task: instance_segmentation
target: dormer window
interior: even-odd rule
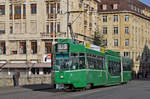
[[[105,3],[103,6],[102,4],[102,9],[105,10],[107,10],[107,5]]]
[[[118,9],[118,4],[113,4],[113,8],[114,10]]]

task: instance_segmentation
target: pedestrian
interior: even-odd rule
[[[16,85],[16,76],[14,72],[13,77],[13,82],[15,88]]]
[[[19,86],[19,82],[20,74],[19,72],[16,72],[16,86]]]

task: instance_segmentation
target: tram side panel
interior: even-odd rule
[[[123,58],[123,62],[122,60],[123,64],[122,62],[123,66],[123,82],[127,82],[132,79],[132,72],[131,67],[132,69],[133,64],[132,60],[128,58],[127,60],[127,58]]]
[[[88,49],[86,49],[87,55],[87,63],[88,67],[87,72],[87,85],[90,84],[94,85],[92,86],[96,86],[105,85],[106,83],[106,77],[105,62],[105,54],[103,53],[98,52]]]
[[[119,57],[117,57],[108,55],[106,56],[107,58],[107,62],[106,60],[107,64],[108,68],[107,66],[108,71],[108,75],[107,73],[108,78],[107,85],[111,85],[120,84],[121,80],[121,62]]]

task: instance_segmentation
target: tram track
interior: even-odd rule
[[[102,86],[104,87],[98,87],[88,90],[84,90],[70,91],[69,92],[63,91],[59,92],[59,90],[57,94],[57,92],[53,95],[50,96],[54,98],[57,97],[64,97],[62,96],[66,97],[71,96],[76,96],[85,95],[89,94],[87,95],[92,94],[98,92],[105,91],[116,88],[118,88],[120,85],[116,86],[106,87]]]

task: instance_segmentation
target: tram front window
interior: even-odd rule
[[[58,59],[56,59],[56,63],[55,68],[57,70],[69,70],[69,59],[65,59],[61,58],[63,59],[60,58]]]

